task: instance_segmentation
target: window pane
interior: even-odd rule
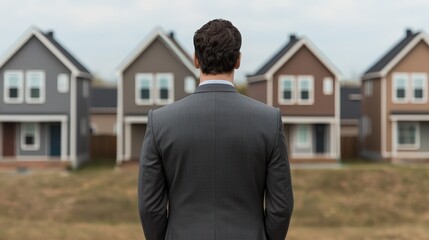
[[[282,93],[281,97],[285,100],[292,100],[293,83],[293,79],[289,78],[284,78],[286,79],[281,79],[281,93]]]
[[[285,90],[287,91],[283,91],[283,99],[287,100],[291,100],[292,96],[292,92],[289,90]]]
[[[25,138],[25,144],[28,145],[34,145],[35,143],[35,139],[33,134],[29,135],[26,135]]]
[[[193,93],[195,91],[196,83],[195,79],[194,78],[189,76],[185,78],[185,92],[188,93]]]
[[[398,89],[397,88],[396,93],[397,96],[395,96],[399,99],[401,99],[405,98],[405,89]]]
[[[15,87],[17,88],[19,84],[18,75],[14,74],[12,74],[8,75],[9,79],[8,77],[8,83],[10,87]]]
[[[165,100],[167,100],[169,95],[168,93],[169,93],[168,89],[161,88],[160,91],[160,99]]]
[[[422,99],[423,97],[423,90],[421,89],[415,89],[414,92],[414,97],[417,99]]]
[[[18,88],[9,88],[9,98],[18,98]]]
[[[31,88],[30,93],[31,98],[39,98],[40,96],[40,89],[38,88]]]
[[[301,99],[305,100],[309,100],[309,92],[307,91],[301,91]]]
[[[169,86],[169,81],[167,79],[163,78],[162,77],[159,81],[159,88],[163,89],[167,89],[169,87],[168,84]]]
[[[398,143],[400,144],[404,144],[413,145],[416,143],[417,137],[416,133],[417,129],[415,125],[413,124],[412,124],[403,123],[398,125]]]
[[[301,125],[299,126],[298,127],[298,143],[303,144],[307,144],[308,140],[308,127],[306,126]]]
[[[146,88],[141,88],[140,91],[140,99],[148,100],[150,97],[150,92],[148,88],[144,89]]]

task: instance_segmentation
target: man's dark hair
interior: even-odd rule
[[[217,19],[208,22],[195,32],[193,40],[195,49],[195,54],[200,66],[202,73],[207,74],[216,74],[229,73],[233,71],[238,59],[240,55],[241,41],[241,35],[237,28],[229,21],[221,19]]]

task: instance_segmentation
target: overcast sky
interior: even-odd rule
[[[429,28],[429,1],[423,0],[256,0],[108,0],[0,0],[0,52],[4,53],[29,26],[34,25],[45,31],[54,29],[56,39],[75,55],[86,66],[96,75],[111,81],[115,81],[115,68],[150,31],[158,25],[166,31],[174,31],[177,39],[189,53],[193,53],[192,39],[194,31],[211,19],[222,18],[230,20],[241,31],[243,39],[242,51],[243,55],[242,64],[236,75],[238,81],[243,80],[245,75],[254,72],[288,41],[289,34],[294,32],[298,36],[307,36],[338,68],[346,79],[356,79],[385,52],[404,36],[406,28],[428,32]]]

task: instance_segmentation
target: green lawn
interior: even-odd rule
[[[345,239],[426,239],[429,234],[429,166],[395,166],[384,164],[346,164],[342,169],[293,169],[293,180],[295,195],[295,209],[288,239],[320,239],[324,240]],[[23,174],[0,172],[0,239],[10,240],[27,239],[37,240],[54,239],[74,240],[123,239],[143,239],[137,213],[137,169],[131,167],[114,169],[112,163],[96,163],[78,171],[69,173],[49,172],[30,172]]]

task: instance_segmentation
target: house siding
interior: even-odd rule
[[[24,113],[29,114],[65,114],[68,116],[70,109],[70,91],[67,93],[59,93],[57,89],[57,76],[62,73],[71,74],[70,70],[55,57],[34,35],[28,42],[24,44],[20,50],[0,69],[0,114],[20,114]],[[5,104],[3,95],[4,89],[4,72],[8,70],[16,70],[23,71],[24,77],[25,80],[25,72],[29,70],[41,70],[45,72],[45,102],[41,104],[29,104],[25,103],[17,104]]]
[[[371,156],[381,156],[381,113],[382,115],[381,106],[381,79],[375,79],[365,80],[362,85],[362,92],[366,81],[371,81],[373,88],[371,96],[365,96],[364,92],[361,93],[362,97],[361,106],[362,104],[362,116],[367,116],[370,120],[370,133],[363,137],[362,149],[367,152],[372,152]]]
[[[293,116],[335,116],[335,97],[337,93],[334,86],[338,83],[334,76],[312,52],[304,45],[280,69],[274,74],[273,81],[273,91],[272,98],[274,107],[279,107],[284,115]],[[278,80],[280,75],[312,75],[314,78],[314,104],[310,105],[281,105],[278,101]],[[334,92],[330,95],[325,95],[323,92],[323,79],[330,76],[333,80]]]
[[[137,57],[133,63],[123,72],[123,104],[124,115],[146,115],[150,109],[156,109],[165,105],[136,105],[135,100],[135,75],[138,73],[172,73],[174,76],[174,102],[188,95],[184,90],[184,79],[189,76],[195,77],[193,73],[187,68],[167,45],[158,36],[145,50],[141,55]]]
[[[410,51],[389,73],[386,78],[386,114],[390,114],[392,111],[413,112],[427,112],[429,109],[429,94],[427,95],[428,99],[428,102],[424,104],[412,104],[414,103],[401,104],[393,103],[392,89],[393,85],[393,74],[396,72],[403,72],[407,73],[416,72],[421,72],[425,73],[429,75],[429,46],[423,41],[422,41],[416,45],[415,48]],[[392,135],[391,131],[392,127],[392,123],[387,116],[386,131],[386,149],[389,153],[392,149]],[[429,90],[429,86],[426,87],[427,90]],[[429,78],[427,84],[429,85]]]
[[[248,84],[247,95],[252,98],[261,102],[266,103],[267,103],[267,81],[265,80],[263,81],[253,82]]]
[[[116,135],[116,131],[114,131],[116,124],[117,119],[116,114],[112,113],[92,113],[90,117],[91,119],[91,127],[95,127],[95,133],[94,131],[93,135]]]
[[[84,82],[88,82],[88,87],[90,87],[90,83],[88,79],[81,78],[77,78],[77,84],[76,82],[77,92],[77,98],[76,125],[76,132],[77,136],[76,141],[76,148],[77,154],[76,152],[77,160],[78,165],[87,160],[89,156],[89,129],[90,125],[89,110],[90,88],[88,90],[88,96],[86,97],[83,96]],[[81,135],[81,119],[85,119],[86,129],[85,134]]]

